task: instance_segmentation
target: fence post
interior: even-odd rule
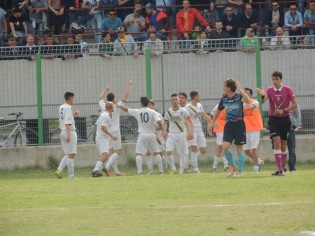
[[[39,146],[43,146],[43,122],[42,103],[42,90],[41,71],[41,55],[39,51],[36,55],[36,81],[37,99],[37,103],[38,121],[38,144]]]
[[[256,75],[256,86],[257,88],[261,88],[261,59],[260,44],[260,40],[258,37],[257,40],[255,43],[255,57]],[[261,95],[257,93],[257,99],[259,102],[259,107],[261,114],[261,116],[263,116],[262,109],[262,102]],[[260,133],[260,137],[262,138],[263,134],[262,130]],[[262,118],[263,120],[263,117]]]
[[[146,69],[146,94],[149,99],[152,99],[152,93],[151,76],[151,61],[150,50],[148,47],[146,50],[145,48],[145,53]]]

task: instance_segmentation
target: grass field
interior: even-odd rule
[[[207,173],[196,175],[191,174],[170,176],[131,176],[136,170],[129,170],[129,176],[123,177],[98,178],[94,179],[90,177],[91,168],[76,169],[77,178],[72,180],[67,178],[60,180],[55,179],[52,171],[36,169],[26,169],[0,172],[0,235],[197,235],[304,235],[301,231],[315,231],[315,162],[298,166],[298,171],[288,174],[284,177],[271,177],[270,172],[275,168],[274,164],[267,164],[261,173],[255,174],[251,172],[251,167],[247,163],[244,177],[237,179],[227,178],[223,172],[213,174]],[[206,173],[205,168],[200,169]]]

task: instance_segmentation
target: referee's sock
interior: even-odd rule
[[[282,153],[282,165],[283,171],[285,168],[286,163],[288,152],[287,154],[287,150],[283,152]]]
[[[276,160],[277,166],[279,171],[283,171],[282,162],[282,154],[281,150],[274,150],[275,162]]]
[[[235,162],[234,162],[232,153],[229,149],[228,151],[224,153],[225,157],[227,160],[230,166],[235,166]]]
[[[243,153],[238,153],[238,171],[241,173],[243,169],[244,161],[244,153],[242,152]]]

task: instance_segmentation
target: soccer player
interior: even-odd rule
[[[113,93],[108,93],[110,89],[110,87],[109,86],[105,86],[104,90],[100,93],[99,98],[99,105],[102,111],[103,112],[104,112],[105,104],[105,100],[104,102],[103,98],[107,93],[107,101],[111,102],[114,104],[114,108],[112,113],[112,117],[111,126],[108,130],[118,139],[114,140],[111,140],[110,145],[110,150],[109,157],[108,161],[105,166],[104,171],[106,175],[110,175],[109,169],[111,165],[112,166],[117,177],[118,176],[125,176],[125,173],[119,171],[118,167],[117,166],[117,159],[121,154],[122,147],[121,143],[120,122],[120,109],[116,106],[119,105],[124,105],[129,96],[132,85],[132,80],[128,80],[128,85],[121,100],[117,102],[116,103],[115,96]]]
[[[159,144],[156,138],[155,131],[156,131],[155,124],[156,123],[159,129],[162,129],[162,121],[158,114],[155,110],[148,108],[149,100],[147,97],[140,97],[142,109],[132,109],[121,106],[119,107],[123,110],[136,118],[138,123],[138,130],[139,134],[136,145],[136,155],[137,175],[143,175],[142,166],[142,156],[146,154],[148,151],[152,152],[154,156],[157,163],[160,174],[163,174],[163,169],[162,162],[160,154],[160,149]]]
[[[288,111],[295,109],[297,106],[297,101],[292,89],[288,85],[283,85],[282,81],[282,73],[278,71],[272,73],[272,78],[273,86],[268,87],[266,91],[257,87],[256,91],[262,96],[262,104],[269,99],[269,103],[270,107],[269,112],[269,118],[268,123],[270,131],[270,138],[272,139],[274,147],[274,154],[278,169],[279,170],[271,174],[277,176],[284,176],[284,166],[286,161],[287,155],[287,145],[288,135],[290,131],[291,125],[290,116],[289,118],[290,112]]]
[[[163,168],[163,172],[166,173],[166,167],[167,167],[165,159],[164,161],[165,151],[165,145],[164,140],[162,135],[162,131],[156,123],[155,125],[156,131],[155,136],[156,134],[156,138],[159,144],[160,149],[160,153],[159,153],[161,156]],[[153,173],[153,162],[152,153],[148,151],[148,152],[146,155],[146,160],[148,171],[148,175],[152,175]],[[149,100],[148,108],[152,109],[156,111],[154,108],[155,105],[153,100]],[[160,119],[163,121],[163,116],[159,113],[157,112]]]
[[[187,140],[193,139],[194,131],[194,126],[189,112],[185,109],[179,106],[179,99],[177,94],[171,94],[171,101],[172,107],[168,109],[165,113],[164,118],[165,122],[167,122],[167,131],[165,128],[163,131],[163,136],[166,140],[166,155],[169,161],[169,164],[171,168],[171,174],[176,174],[176,169],[174,161],[173,152],[176,146],[177,151],[180,156],[180,174],[183,174],[186,167],[186,163],[188,152],[188,144]]]
[[[252,98],[253,92],[254,91],[250,88],[244,88],[244,89],[246,93],[249,97],[250,99],[250,103],[246,104],[245,102],[244,107],[244,118],[246,129],[246,144],[244,144],[244,150],[245,154],[249,156],[253,161],[254,165],[253,170],[254,168],[254,172],[259,172],[260,168],[260,167],[264,162],[258,156],[257,150],[259,143],[260,136],[260,132],[263,128],[263,124],[262,120],[258,101]]]
[[[92,177],[101,177],[102,175],[99,171],[104,168],[104,165],[109,156],[109,152],[110,140],[117,140],[117,137],[112,134],[109,130],[111,126],[111,122],[112,118],[111,117],[113,112],[114,106],[112,102],[107,102],[104,108],[106,111],[101,114],[98,119],[96,123],[97,126],[96,137],[95,139],[99,155],[100,155],[99,159],[101,159],[96,163],[95,167],[92,172]],[[104,170],[108,171],[106,168]]]
[[[179,92],[178,95],[179,101],[179,105],[184,108],[186,108],[188,104],[187,101],[187,94],[184,92]]]
[[[224,157],[223,148],[223,135],[224,127],[226,123],[226,111],[227,110],[223,109],[220,114],[215,123],[214,122],[213,130],[216,134],[216,140],[217,146],[216,153],[214,157],[214,160],[212,168],[210,172],[216,172],[217,167],[219,162],[220,162],[221,158],[223,158],[224,170],[227,171],[228,169],[228,162],[226,158]],[[211,112],[212,119],[218,108],[219,104],[217,104],[213,109]]]
[[[74,102],[74,93],[70,92],[66,92],[64,95],[65,103],[59,107],[59,127],[61,131],[60,136],[63,151],[65,155],[62,159],[58,168],[55,174],[58,179],[62,179],[62,172],[64,167],[67,166],[68,170],[68,174],[69,178],[75,178],[74,173],[74,159],[77,152],[77,136],[75,124],[74,117],[79,115],[79,112],[77,111],[73,113],[72,110],[72,106]]]
[[[210,124],[211,129],[224,108],[226,109],[226,123],[224,128],[223,141],[223,149],[225,156],[229,163],[230,167],[228,171],[228,176],[236,177],[240,177],[242,173],[244,161],[244,155],[243,146],[246,142],[245,124],[243,117],[243,99],[247,103],[249,103],[250,99],[244,91],[241,86],[239,82],[231,78],[229,78],[224,81],[224,89],[223,87],[224,94],[219,103],[218,109],[214,115],[212,122]],[[234,163],[232,152],[229,150],[234,140],[234,142],[238,155],[238,166]],[[236,89],[239,89],[240,94],[236,93]]]
[[[206,141],[202,128],[201,118],[207,121],[208,125],[209,125],[211,121],[211,117],[207,115],[201,103],[200,104],[201,98],[199,91],[191,91],[190,93],[191,101],[186,107],[187,110],[192,118],[194,125],[194,132],[193,139],[189,141],[189,143],[191,154],[191,163],[193,168],[193,172],[196,173],[200,173],[198,167],[198,148],[201,155],[205,154],[207,145],[206,146]],[[211,133],[210,130],[209,133]]]

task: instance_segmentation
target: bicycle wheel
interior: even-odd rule
[[[50,144],[59,144],[61,143],[60,136],[60,129],[58,128],[54,130],[53,131],[50,135],[49,145]]]
[[[138,134],[135,130],[130,127],[126,125],[120,125],[121,139],[122,142],[125,142],[136,141]]]
[[[27,128],[23,128],[21,133],[20,130],[16,135],[14,141],[14,146],[22,146],[37,145],[38,143],[38,136],[37,132],[31,129]]]

